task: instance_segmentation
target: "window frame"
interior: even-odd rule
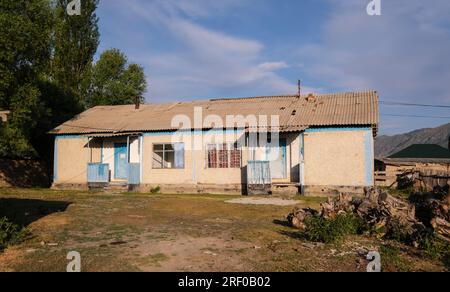
[[[185,169],[186,165],[185,164],[186,160],[185,153],[186,155],[185,147],[184,143],[180,142],[180,143],[163,142],[161,143],[152,143],[152,169],[165,170],[175,169],[176,170]],[[164,166],[164,162],[166,157],[166,153],[173,153],[174,155],[174,162],[172,167],[166,167]],[[154,156],[155,153],[161,154],[162,159],[161,163],[161,167],[155,167],[155,163]],[[182,151],[182,166],[176,167],[176,156],[178,151]],[[155,150],[155,146],[163,146],[163,150]],[[166,150],[166,146],[168,146],[168,145],[172,146],[173,150]],[[182,150],[177,150],[177,145],[182,145]]]

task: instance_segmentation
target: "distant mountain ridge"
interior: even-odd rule
[[[448,148],[450,132],[450,123],[434,128],[428,128],[416,130],[408,133],[391,136],[380,136],[376,138],[375,145],[375,154],[377,158],[382,158],[387,157],[414,144],[437,144],[443,147]]]

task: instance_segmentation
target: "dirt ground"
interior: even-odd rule
[[[77,250],[81,255],[82,271],[365,271],[368,263],[365,257],[369,251],[378,251],[382,245],[390,254],[382,259],[383,271],[445,271],[449,268],[443,263],[425,258],[419,251],[400,245],[360,236],[347,238],[344,242],[328,245],[311,243],[304,240],[299,232],[286,226],[285,216],[294,206],[231,204],[226,202],[240,197],[208,195],[110,194],[85,192],[17,189],[0,189],[0,217],[5,216],[16,222],[28,226],[29,234],[23,243],[0,252],[0,271],[65,271],[69,261],[65,258],[68,252]],[[323,198],[303,198],[296,203],[302,207],[318,207]]]

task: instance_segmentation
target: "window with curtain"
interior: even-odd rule
[[[166,143],[162,144],[153,144],[153,169],[180,169],[184,168],[184,143]]]
[[[225,143],[223,144],[209,144],[207,147],[207,168],[241,168],[242,156],[241,149],[239,149],[236,143],[230,144]]]

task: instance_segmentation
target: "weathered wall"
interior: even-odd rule
[[[305,182],[306,186],[364,186],[373,185],[373,138],[371,129],[362,130],[356,129],[337,130],[339,129],[325,129],[314,131],[308,131],[304,134],[305,176]]]
[[[87,184],[87,164],[90,160],[90,152],[88,146],[88,137],[75,136],[71,137],[67,136],[68,137],[57,137],[55,141],[55,159],[54,184]]]
[[[22,160],[0,159],[0,187],[47,187],[50,185],[51,181],[48,175],[49,171],[45,163],[41,161],[29,160]]]

